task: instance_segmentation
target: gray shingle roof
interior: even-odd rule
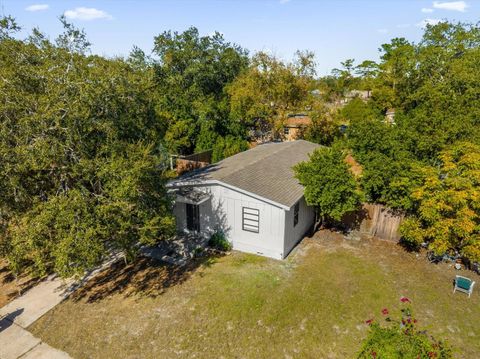
[[[211,180],[216,180],[289,207],[293,206],[303,195],[303,187],[294,176],[292,167],[299,162],[308,160],[308,155],[321,145],[302,140],[292,141],[293,142],[271,143],[263,144],[225,159],[200,170],[189,173],[172,182],[173,186],[183,183],[201,182]]]

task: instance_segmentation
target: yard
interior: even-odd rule
[[[19,295],[36,285],[40,281],[36,279],[33,279],[27,275],[22,275],[16,278],[7,267],[7,264],[4,260],[0,259],[0,308]]]
[[[127,267],[119,265],[104,273],[72,298],[59,305],[29,328],[35,336],[77,358],[319,358],[346,358],[355,356],[368,329],[365,320],[381,316],[380,312],[385,306],[393,313],[400,307],[399,298],[404,295],[411,299],[420,325],[439,338],[448,338],[459,358],[480,358],[480,296],[477,287],[470,299],[462,293],[452,294],[452,280],[456,271],[446,265],[433,265],[391,243],[365,240],[346,240],[335,234],[324,231],[318,233],[314,239],[306,239],[286,261],[277,261],[235,252],[226,256],[198,262],[185,269],[150,263],[146,259]]]

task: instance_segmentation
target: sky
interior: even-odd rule
[[[192,26],[198,27],[201,35],[211,34],[215,31],[222,33],[227,41],[233,42],[249,50],[252,55],[257,51],[267,51],[287,61],[291,60],[296,50],[310,50],[315,53],[318,75],[327,75],[345,59],[352,58],[358,63],[366,59],[377,60],[379,46],[395,37],[404,37],[411,41],[419,42],[424,24],[444,20],[478,23],[480,19],[480,0],[455,1],[405,0],[242,0],[67,0],[60,1],[47,0],[0,0],[0,13],[15,17],[24,30],[18,35],[25,38],[32,27],[37,26],[53,40],[62,30],[58,17],[63,14],[78,27],[84,28],[92,45],[92,52],[106,56],[127,56],[134,44],[148,53],[152,50],[154,37],[166,30],[183,31]]]

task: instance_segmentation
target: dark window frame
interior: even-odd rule
[[[294,218],[293,222],[295,228],[296,227],[299,221],[299,214],[300,206],[300,202],[297,202],[294,206]]]
[[[246,207],[242,207],[242,230],[254,233],[259,233],[260,225],[260,210],[255,208]],[[248,217],[245,216],[247,215]]]
[[[290,133],[290,128],[288,127],[284,127],[284,135],[289,135]]]

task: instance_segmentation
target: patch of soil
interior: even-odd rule
[[[7,263],[5,260],[0,259],[0,307],[2,307],[12,300],[19,296],[29,289],[33,287],[37,282],[38,284],[39,279],[33,279],[27,275],[23,275],[16,278],[13,274],[8,268]]]

